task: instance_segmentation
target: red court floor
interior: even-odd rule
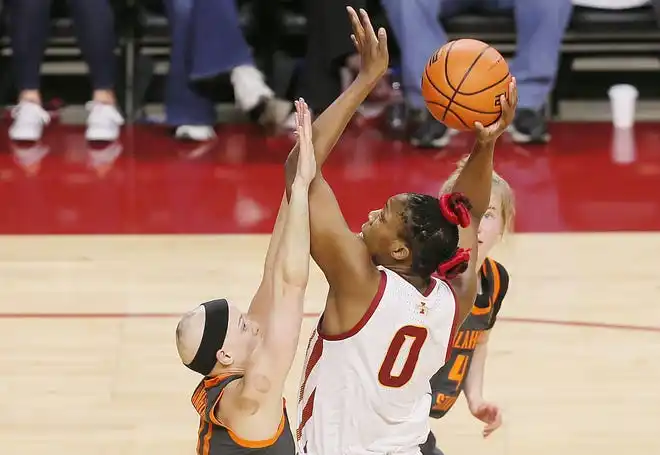
[[[283,163],[292,142],[287,136],[266,138],[249,126],[220,126],[218,140],[209,144],[179,144],[170,138],[166,129],[152,125],[127,128],[120,142],[104,149],[90,148],[84,140],[82,128],[51,124],[41,145],[17,147],[6,138],[7,123],[0,125],[0,234],[200,233],[263,233],[270,232],[283,187]],[[557,124],[552,126],[553,140],[548,146],[517,146],[504,137],[497,150],[496,169],[510,181],[518,198],[518,232],[660,230],[660,124],[637,124],[634,133],[614,133],[609,124]],[[441,183],[471,144],[470,135],[458,135],[444,151],[419,151],[401,142],[390,141],[377,128],[352,126],[343,138],[323,172],[333,187],[351,227],[356,229],[363,223],[368,211],[381,205],[393,193],[409,191],[436,193]]]

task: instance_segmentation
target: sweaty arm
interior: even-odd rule
[[[335,299],[337,310],[341,313],[344,302],[351,302],[352,305],[364,303],[365,308],[377,290],[380,278],[364,244],[348,227],[334,194],[320,172],[321,168],[358,107],[365,99],[387,68],[388,59],[385,33],[382,29],[377,37],[365,12],[361,12],[360,16],[349,8],[357,49],[362,58],[362,68],[360,73],[350,86],[317,118],[313,125],[313,141],[317,165],[319,171],[309,190],[310,206],[311,255],[325,275]],[[300,147],[296,145],[291,152],[285,166],[288,196],[290,193]]]

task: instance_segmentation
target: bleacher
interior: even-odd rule
[[[579,94],[588,97],[603,95],[607,84],[621,79],[621,75],[611,76],[621,68],[599,73],[599,78],[578,73],[573,64],[577,58],[646,57],[657,59],[660,55],[660,29],[657,12],[651,5],[630,10],[610,11],[576,7],[563,43],[559,73],[551,104],[555,113],[559,101]],[[134,118],[141,105],[148,101],[159,101],[160,92],[153,89],[154,81],[167,70],[157,70],[168,59],[169,37],[168,25],[160,0],[111,0],[115,9],[118,38],[117,57],[120,61],[121,72],[118,83],[118,94],[128,118]],[[271,81],[278,78],[279,65],[277,60],[282,58],[301,59],[304,53],[307,22],[303,11],[302,0],[239,0],[242,21],[247,38],[254,50],[256,59]],[[89,85],[80,69],[80,53],[77,47],[72,21],[67,14],[64,0],[54,0],[51,36],[45,59],[43,91],[47,99],[49,93],[57,94],[69,102],[83,101],[89,92]],[[444,24],[451,38],[471,37],[492,43],[505,55],[511,55],[515,49],[515,28],[512,16],[487,16],[476,13],[470,13],[451,18]],[[10,51],[6,14],[0,11],[0,104],[6,104],[12,101]],[[642,97],[660,98],[660,70],[652,68],[625,76],[638,86]],[[370,0],[369,9],[377,24],[387,26],[386,20],[378,5],[378,0]],[[392,50],[392,62],[396,65],[397,51],[395,44]],[[80,78],[80,83],[71,83],[73,77]],[[58,69],[49,72],[49,67]]]

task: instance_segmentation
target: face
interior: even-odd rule
[[[403,229],[403,217],[406,207],[407,195],[400,194],[389,198],[383,208],[369,212],[367,223],[362,224],[361,235],[374,261],[378,265],[386,265],[396,262],[405,261],[409,256],[409,250],[404,241],[399,237]]]
[[[491,195],[489,207],[482,219],[478,229],[479,253],[478,264],[479,268],[492,249],[501,239],[503,234],[504,222],[502,215],[502,206],[501,197],[495,190]]]
[[[229,305],[229,321],[225,341],[220,351],[217,352],[218,361],[225,366],[240,366],[245,364],[261,339],[261,331],[257,323],[250,320],[246,314],[233,305]]]

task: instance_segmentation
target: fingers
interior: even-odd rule
[[[505,103],[502,102],[502,109],[510,112],[514,110],[517,104],[518,99],[517,94],[517,89],[516,80],[514,76],[508,86],[508,96]]]
[[[369,40],[372,44],[377,42],[377,37],[366,10],[360,8],[360,15],[361,21],[365,34],[365,38]]]
[[[357,52],[359,53],[360,49],[360,47],[354,34],[351,34],[350,37]]]
[[[296,109],[295,123],[299,141],[302,143],[307,140],[307,132],[305,126],[305,113],[309,114],[309,110],[305,102],[302,98],[298,98],[300,99],[293,101]]]
[[[312,125],[310,109],[303,98],[294,101],[296,112],[295,121],[296,119],[296,127],[301,144],[306,141],[311,143]]]
[[[491,409],[492,415],[491,422],[487,424],[484,428],[482,433],[484,438],[486,438],[501,426],[502,422],[502,417],[499,408]]]
[[[474,123],[474,126],[477,131],[477,132],[481,132],[485,130],[485,128],[482,123],[481,123],[477,121],[477,122]]]
[[[365,31],[358,15],[355,10],[351,7],[347,5],[346,10],[347,10],[352,27],[355,38],[354,43],[358,43],[355,45],[360,47],[365,40]]]
[[[384,53],[388,52],[387,38],[387,34],[385,29],[381,27],[378,31],[378,42],[379,50]]]

